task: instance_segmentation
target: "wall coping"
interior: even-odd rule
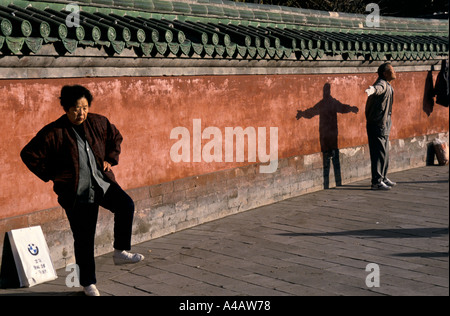
[[[365,16],[341,13],[327,12],[217,0],[181,1],[163,1],[159,0],[139,1],[86,0],[82,1],[44,1],[0,0],[0,68],[28,68],[53,66],[63,60],[69,64],[76,63],[69,61],[83,58],[89,63],[97,57],[95,67],[106,67],[112,61],[124,68],[150,66],[157,66],[163,58],[170,69],[181,67],[212,67],[227,69],[227,74],[230,67],[265,68],[281,67],[284,71],[290,67],[311,69],[310,65],[327,68],[326,72],[330,71],[330,60],[336,63],[332,67],[351,67],[355,65],[364,66],[381,61],[403,62],[409,66],[428,64],[438,64],[440,60],[448,57],[448,21],[396,18],[382,18],[379,27],[365,27]],[[81,4],[80,24],[77,28],[67,26],[67,19],[70,14],[66,7],[69,2]],[[12,72],[2,70],[2,78],[7,78],[6,73]],[[200,5],[204,10],[192,10]],[[256,16],[258,12],[265,12],[264,16]],[[84,67],[80,61],[76,67]]]

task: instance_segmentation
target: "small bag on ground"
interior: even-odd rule
[[[434,139],[433,144],[439,165],[444,165],[448,164],[449,160],[449,151],[448,144],[445,142],[439,139]]]

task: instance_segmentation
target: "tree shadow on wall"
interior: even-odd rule
[[[358,113],[358,107],[343,104],[331,96],[331,85],[327,82],[323,87],[323,99],[319,101],[316,105],[304,111],[298,110],[296,117],[298,121],[301,118],[311,119],[315,116],[319,115],[319,129],[321,150],[323,157],[323,168],[324,188],[328,190],[331,164],[332,162],[333,166],[336,186],[341,186],[342,182],[340,162],[340,155],[338,145],[338,130],[337,113]]]

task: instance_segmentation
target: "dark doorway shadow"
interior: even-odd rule
[[[315,116],[319,115],[319,129],[321,150],[323,157],[323,170],[324,188],[327,189],[330,187],[330,169],[332,163],[334,171],[336,186],[341,186],[342,182],[340,162],[340,154],[338,144],[338,128],[337,113],[358,113],[358,107],[344,104],[331,96],[331,86],[329,83],[325,83],[323,87],[323,98],[317,104],[310,108],[303,111],[299,110],[298,109],[296,117],[298,121],[301,118],[311,119]]]

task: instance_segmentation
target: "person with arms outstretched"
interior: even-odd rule
[[[366,118],[366,126],[369,145],[371,164],[371,190],[390,190],[396,183],[387,178],[389,163],[389,139],[392,123],[391,117],[394,98],[394,90],[390,83],[396,79],[396,73],[393,67],[390,63],[384,63],[378,67],[378,78],[375,83],[365,90],[368,96],[365,112]]]

